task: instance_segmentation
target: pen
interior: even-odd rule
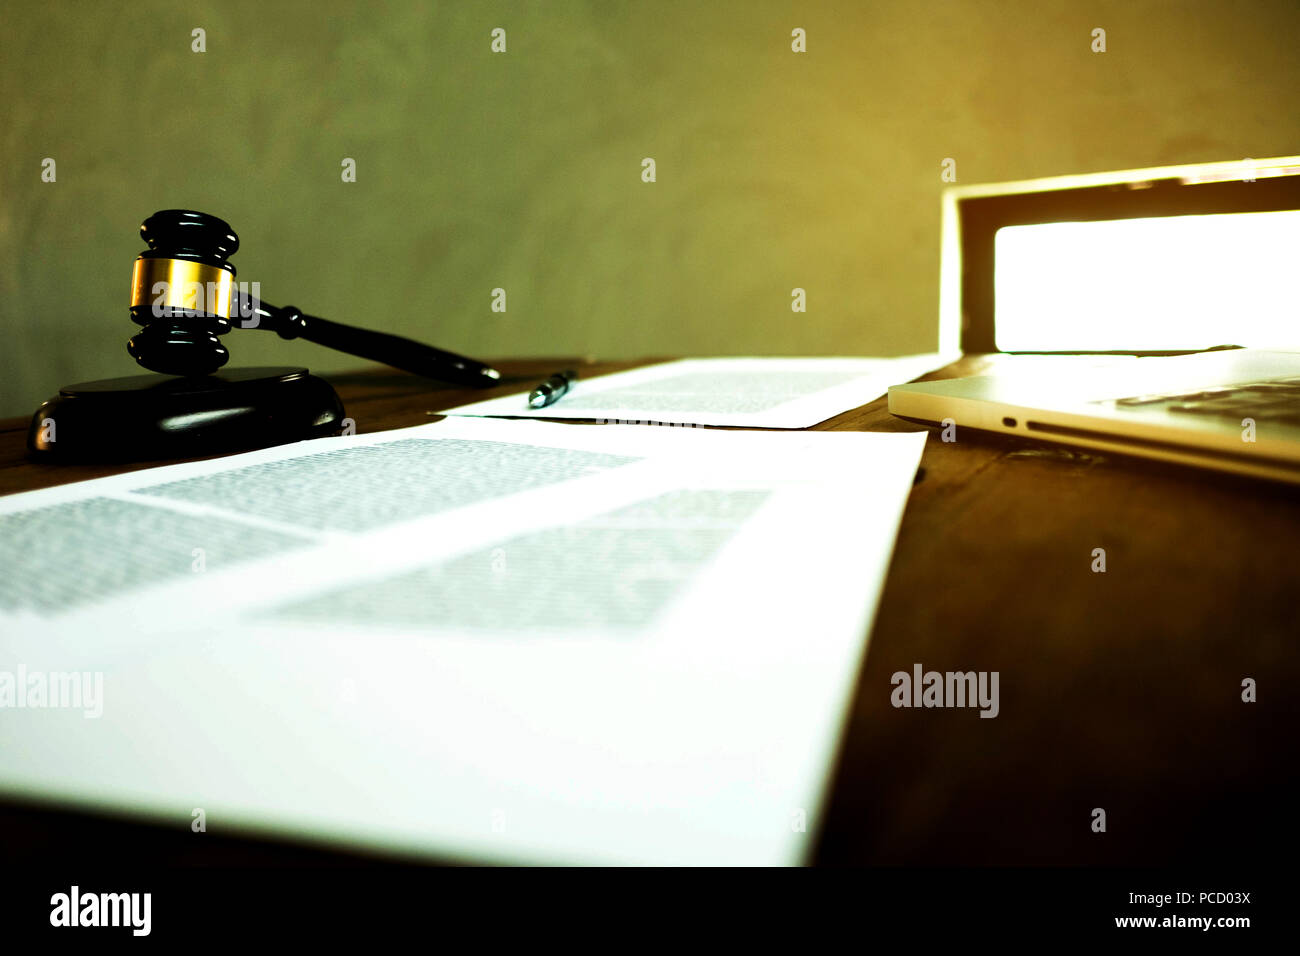
[[[528,401],[529,407],[535,409],[542,408],[554,403],[570,389],[578,374],[572,370],[566,370],[555,374],[539,385],[531,392]]]

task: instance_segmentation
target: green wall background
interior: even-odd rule
[[[488,2],[342,5],[338,3],[134,2],[6,5],[0,23],[0,415],[23,415],[66,382],[131,373],[127,289],[141,219],[161,207],[199,208],[227,218],[240,234],[239,279],[260,281],[267,300],[479,355],[898,354],[936,345],[940,162],[953,157],[959,183],[1300,153],[1300,3],[1148,0],[977,2]],[[358,360],[259,331],[228,335],[234,364],[305,364],[325,372],[358,365]],[[808,313],[790,312],[793,287],[807,289]],[[808,53],[790,52],[792,28],[807,30]],[[507,30],[507,53],[489,51],[492,28]],[[1107,53],[1090,52],[1092,28],[1107,30]],[[492,288],[507,289],[507,313],[490,311]],[[357,160],[357,183],[341,182],[342,158]],[[656,159],[658,182],[641,182],[642,158]],[[190,52],[193,28],[206,29],[207,53]],[[43,158],[57,160],[57,183],[40,181]]]

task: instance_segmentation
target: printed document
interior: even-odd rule
[[[881,397],[891,385],[903,384],[951,362],[956,356],[935,353],[894,358],[720,358],[679,360],[575,382],[570,390],[548,407],[530,409],[527,392],[473,403],[437,412],[445,415],[597,420],[614,423],[655,423],[799,429],[809,427]]]
[[[0,498],[0,793],[133,817],[189,830],[201,811],[207,831],[309,841],[425,859],[547,863],[796,864],[806,860],[900,519],[925,440],[924,434],[770,433],[453,418],[415,428],[306,442],[203,462],[179,464]]]

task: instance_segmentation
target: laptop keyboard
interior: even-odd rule
[[[1265,422],[1300,426],[1300,378],[1286,379],[1213,387],[1191,392],[1140,395],[1114,400],[1116,409],[1153,409],[1163,406],[1166,411],[1183,414],[1230,419],[1236,422],[1249,417],[1258,423]]]

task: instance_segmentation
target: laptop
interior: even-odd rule
[[[897,416],[930,424],[966,427],[1300,484],[1300,157],[1293,156],[948,188],[943,197],[940,327],[941,349],[989,355],[990,374],[890,388],[888,407]]]

